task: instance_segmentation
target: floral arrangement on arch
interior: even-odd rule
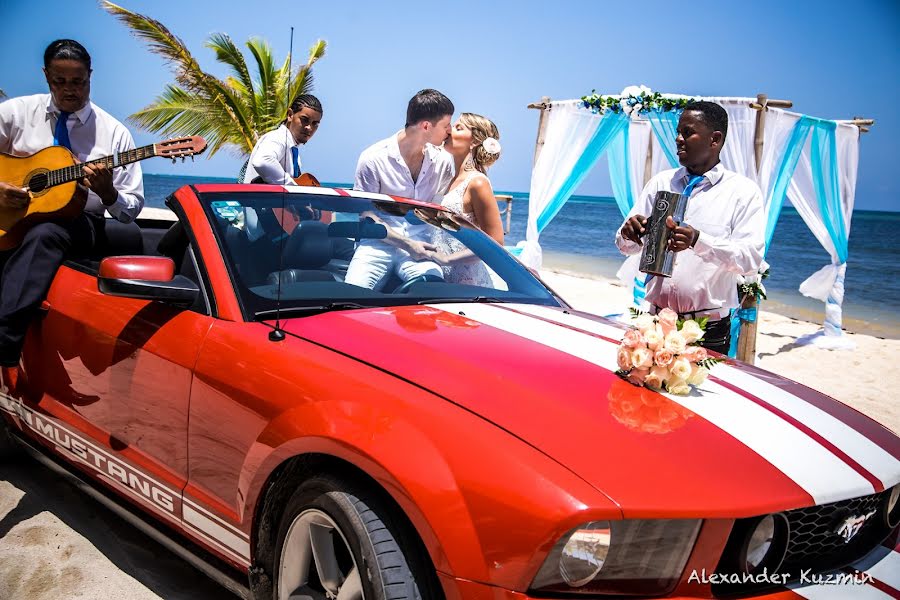
[[[688,395],[692,386],[700,385],[705,381],[711,368],[723,359],[709,357],[705,348],[697,344],[704,334],[707,318],[679,320],[677,313],[666,307],[655,316],[632,309],[635,319],[634,326],[626,332],[617,352],[618,375],[633,384],[678,395]]]
[[[615,113],[623,112],[628,115],[633,116],[646,113],[653,109],[665,111],[682,110],[692,98],[669,97],[654,91],[645,86],[627,86],[620,95],[606,96],[597,94],[593,89],[591,94],[581,97],[582,105],[594,113],[599,113],[609,109]]]

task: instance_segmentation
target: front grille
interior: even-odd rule
[[[812,574],[823,573],[842,568],[862,558],[884,541],[891,534],[884,515],[889,490],[880,493],[827,504],[782,512],[789,524],[789,540],[784,560],[776,573],[789,575],[788,581],[795,581],[805,569]],[[758,522],[758,518],[737,520],[717,569],[717,573],[728,575],[742,572],[738,562],[738,555],[748,532]],[[765,583],[719,583],[712,586],[713,593],[718,596],[740,594],[773,586]],[[855,534],[847,542],[838,532],[848,519],[871,514]]]
[[[882,511],[885,492],[814,507],[798,509],[784,513],[790,525],[790,541],[781,571],[788,572],[804,568],[833,569],[847,565],[862,557],[885,539],[890,532],[884,522]],[[843,522],[851,516],[867,515],[873,512],[856,535],[847,543],[837,532]]]

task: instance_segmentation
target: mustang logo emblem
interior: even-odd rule
[[[869,518],[876,514],[876,510],[873,510],[866,514],[857,516],[852,515],[843,520],[840,524],[835,533],[843,538],[845,544],[850,542],[853,537],[855,537]]]

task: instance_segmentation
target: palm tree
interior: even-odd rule
[[[215,52],[216,60],[226,65],[233,74],[223,80],[204,72],[180,39],[159,22],[149,17],[128,10],[104,0],[103,7],[128,26],[137,37],[147,42],[151,51],[162,56],[174,69],[176,83],[167,85],[164,91],[148,106],[128,117],[130,121],[152,132],[161,132],[166,136],[201,135],[207,140],[210,157],[225,145],[243,155],[249,155],[260,135],[277,127],[284,118],[291,100],[299,94],[309,93],[313,86],[311,66],[325,54],[326,42],[318,39],[310,49],[306,64],[289,73],[290,56],[278,67],[269,44],[261,38],[251,38],[246,44],[256,64],[257,72],[253,77],[242,52],[228,35],[219,33],[211,35],[204,45]]]

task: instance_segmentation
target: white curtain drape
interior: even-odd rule
[[[526,265],[533,268],[540,268],[542,261],[542,254],[538,239],[537,219],[569,176],[599,126],[602,116],[580,108],[581,100],[552,102],[547,115],[544,144],[532,173],[526,234],[526,240],[518,244],[522,248],[519,258]]]
[[[835,132],[837,156],[831,156],[826,144],[817,149],[812,143],[812,134],[806,141],[787,193],[793,205],[816,238],[831,256],[831,263],[810,276],[800,286],[800,293],[825,302],[824,336],[813,337],[810,342],[818,346],[833,349],[851,349],[855,347],[854,343],[842,335],[841,329],[844,288],[844,279],[846,272],[846,248],[839,239],[837,247],[826,225],[826,220],[840,220],[848,237],[849,235],[854,202],[858,159],[858,145],[859,131],[857,127],[843,123],[838,123]],[[818,180],[823,175],[814,171],[815,158],[811,154],[818,151],[822,153],[819,163],[826,168],[833,161],[837,161],[838,186],[840,198],[839,215],[826,215],[816,189]]]

